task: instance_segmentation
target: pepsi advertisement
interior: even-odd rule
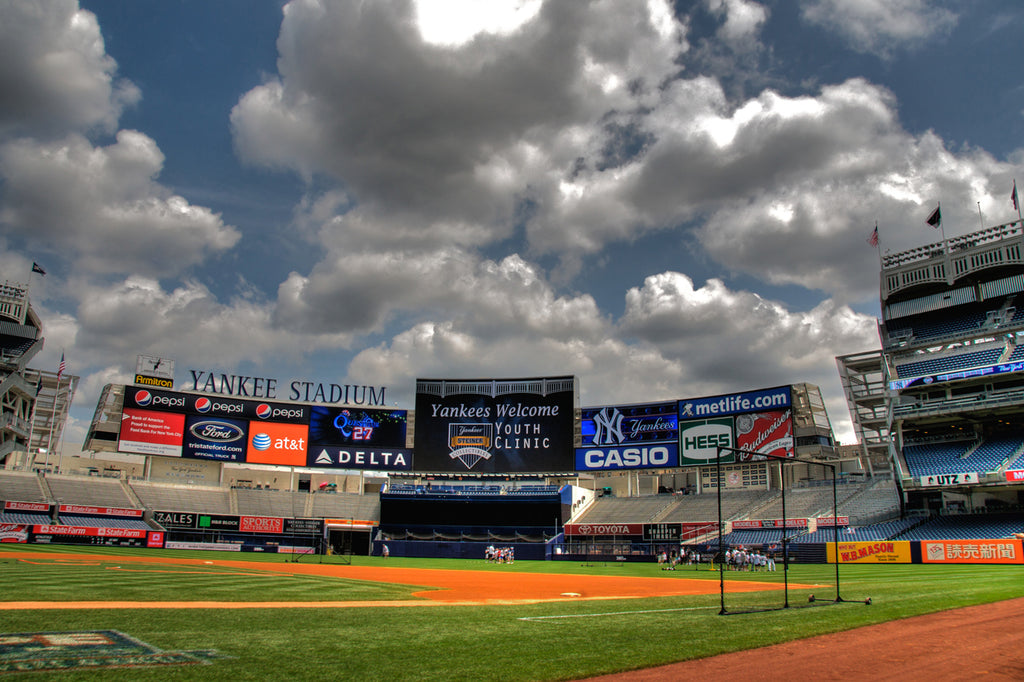
[[[310,415],[311,406],[282,403],[275,403],[182,393],[129,386],[125,386],[124,409],[135,408],[158,411],[240,419],[250,421],[270,421],[279,423],[308,424]]]

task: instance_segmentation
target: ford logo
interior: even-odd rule
[[[226,422],[211,420],[196,423],[189,428],[192,435],[199,439],[211,442],[222,443],[226,443],[242,439],[244,434],[241,428],[232,424]]]

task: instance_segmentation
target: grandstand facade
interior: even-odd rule
[[[865,460],[877,471],[892,470],[907,512],[936,512],[1019,509],[1024,502],[1024,424],[1024,222],[1018,221],[883,256],[880,292],[882,318],[879,323],[881,349],[837,358],[837,363]]]
[[[42,322],[31,306],[28,284],[7,280],[0,283],[0,465],[9,468],[16,466],[27,468],[57,468],[60,455],[54,451],[60,448],[67,411],[78,383],[76,376],[30,368],[29,364],[44,346]]]

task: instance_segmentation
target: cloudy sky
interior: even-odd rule
[[[820,385],[840,441],[854,441],[834,356],[877,348],[879,253],[866,242],[877,221],[883,250],[900,251],[941,237],[924,219],[940,201],[947,237],[1017,219],[1009,198],[1014,178],[1024,182],[1024,6],[1014,0],[806,0],[802,2],[573,0],[353,0],[118,2],[0,0],[0,277],[26,282],[33,261],[48,271],[32,277],[31,300],[45,323],[46,348],[32,364],[55,371],[61,352],[81,382],[66,439],[79,446],[103,384],[130,381],[139,352],[175,359],[179,383],[191,368],[278,378],[384,386],[388,402],[412,409],[415,379],[577,375],[583,405],[685,398],[802,382]]]

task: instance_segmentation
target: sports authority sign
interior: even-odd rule
[[[419,471],[493,473],[564,472],[574,471],[575,413],[578,400],[578,382],[574,376],[545,378],[462,380],[418,379],[416,396],[415,469]]]

